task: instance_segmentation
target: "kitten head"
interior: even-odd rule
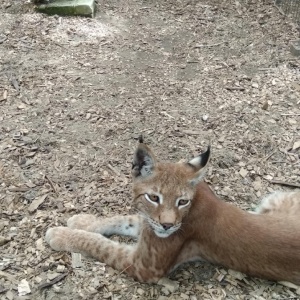
[[[133,190],[134,196],[134,205],[145,218],[154,232],[158,237],[165,238],[177,231],[181,226],[192,205],[196,185],[204,178],[207,166],[210,156],[210,146],[205,152],[185,163],[164,163],[158,162],[151,149],[140,140],[140,144],[136,150],[134,156],[132,168],[132,172],[134,180]]]

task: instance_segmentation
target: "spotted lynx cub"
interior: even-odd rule
[[[122,216],[100,219],[91,215],[81,214],[72,217],[67,221],[68,227],[58,227],[47,229],[46,240],[53,249],[60,251],[79,252],[93,257],[120,271],[124,271],[138,280],[145,282],[156,282],[182,263],[198,259],[213,262],[252,275],[275,280],[287,280],[300,285],[300,192],[276,193],[265,199],[256,213],[249,213],[218,199],[203,180],[210,155],[210,149],[187,163],[174,163],[158,162],[151,150],[144,143],[140,143],[134,155],[133,164],[133,204],[140,213],[136,215]],[[129,236],[138,239],[135,245],[129,245],[116,242],[107,238],[113,234]]]

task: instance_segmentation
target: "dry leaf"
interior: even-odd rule
[[[242,168],[241,168],[239,172],[242,177],[245,178],[247,176],[248,172],[246,169]]]
[[[0,236],[0,246],[2,246],[11,241],[11,239],[10,238],[6,238],[2,236]]]
[[[267,110],[269,105],[267,100],[266,102],[265,100],[265,102],[262,107],[263,110]]]
[[[36,248],[41,251],[44,251],[45,249],[44,242],[44,238],[41,238],[37,240],[36,243]]]
[[[293,145],[292,150],[296,150],[296,149],[300,148],[300,140],[296,141]]]
[[[19,296],[24,296],[32,292],[31,291],[29,284],[26,279],[22,279],[20,283],[18,285],[18,292]]]
[[[32,202],[28,208],[28,211],[31,213],[35,211],[45,200],[47,198],[48,194],[45,194],[43,195],[32,201]]]

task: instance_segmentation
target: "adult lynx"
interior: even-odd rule
[[[104,219],[98,219],[91,215],[76,215],[67,220],[68,227],[58,227],[47,229],[46,240],[53,249],[61,251],[79,252],[93,257],[144,282],[155,282],[182,263],[197,259],[207,260],[248,274],[275,280],[287,280],[300,285],[300,192],[276,193],[265,199],[256,214],[243,211],[230,204],[223,202],[216,197],[207,184],[202,181],[210,155],[210,149],[187,163],[164,163],[158,162],[149,147],[141,142],[135,153],[133,163],[133,203],[138,211],[139,215],[120,216]],[[133,245],[122,244],[111,240],[107,237],[114,234],[130,236],[137,239],[137,243]]]

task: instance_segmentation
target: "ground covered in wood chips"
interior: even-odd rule
[[[210,1],[178,0],[154,1],[132,0],[123,1],[99,0],[97,17],[93,19],[71,18],[36,14],[26,0],[2,0],[0,6],[0,260],[0,299],[191,299],[300,299],[300,288],[248,277],[236,272],[208,264],[195,263],[177,270],[164,285],[141,284],[103,264],[84,257],[80,268],[73,268],[71,254],[52,251],[43,239],[47,227],[64,224],[73,213],[88,212],[102,217],[129,213],[131,200],[131,159],[139,134],[143,133],[147,142],[156,150],[161,159],[177,160],[190,158],[211,143],[213,157],[207,180],[221,198],[246,210],[254,208],[262,196],[274,190],[293,189],[277,183],[300,184],[300,105],[299,60],[289,54],[289,43],[299,35],[296,25],[279,13],[271,1]]]

